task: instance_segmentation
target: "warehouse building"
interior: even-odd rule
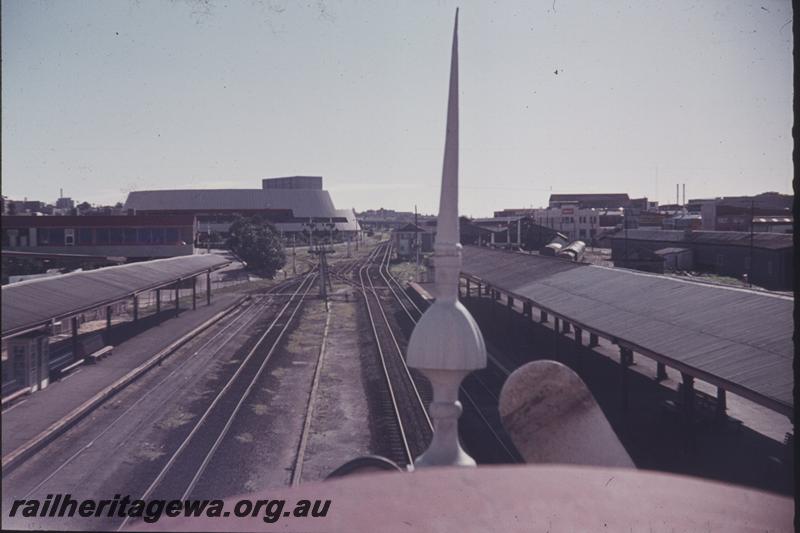
[[[793,196],[781,194],[774,192],[768,192],[753,196],[726,197],[703,201],[697,200],[689,201],[696,204],[700,203],[702,216],[702,229],[717,231],[748,231],[752,228],[783,233],[791,233],[793,220],[792,215]],[[760,220],[775,219],[771,224],[766,224]]]
[[[645,252],[654,252],[677,248],[691,250],[692,270],[743,279],[749,278],[752,283],[773,290],[791,290],[793,286],[793,235],[774,233],[756,233],[724,231],[685,231],[630,229],[626,231],[619,231],[611,237],[612,259],[615,266],[637,268],[636,264],[628,264],[634,258],[641,259]]]
[[[124,207],[138,214],[156,215],[169,214],[193,215],[197,218],[200,240],[204,240],[208,234],[216,233],[224,238],[231,224],[237,216],[261,216],[273,223],[280,232],[301,235],[307,223],[336,223],[342,239],[358,232],[360,228],[351,210],[337,210],[332,201],[329,192],[323,189],[322,176],[293,176],[262,179],[262,189],[201,189],[134,191],[129,194]]]

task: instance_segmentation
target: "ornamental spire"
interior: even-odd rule
[[[460,383],[470,371],[486,367],[486,352],[483,338],[477,324],[467,310],[458,300],[458,291],[461,262],[461,247],[459,235],[458,204],[458,50],[457,42],[458,16],[457,9],[453,38],[446,134],[440,203],[434,252],[436,299],[417,324],[409,342],[407,357],[408,365],[419,369],[431,381],[434,397],[429,409],[434,425],[434,436],[429,448],[415,462],[415,467],[438,466],[475,466],[475,462],[459,445],[457,421],[462,411],[458,396]]]

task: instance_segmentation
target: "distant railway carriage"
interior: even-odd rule
[[[544,246],[540,251],[541,255],[554,257],[560,252],[562,248],[562,244],[557,242],[553,242]]]
[[[586,245],[583,241],[576,240],[561,249],[557,254],[557,256],[575,262],[580,262],[583,257]]]

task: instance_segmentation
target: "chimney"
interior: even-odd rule
[[[683,187],[683,206],[687,205],[686,204],[686,193],[685,195],[686,190],[685,188],[686,184],[684,182]]]
[[[678,184],[676,184],[676,204],[679,205],[680,205],[680,185]]]

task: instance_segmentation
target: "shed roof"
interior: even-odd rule
[[[346,222],[335,222],[337,231],[360,231],[360,225],[352,209],[336,209],[335,212],[336,216],[342,218],[346,219]]]
[[[406,223],[406,224],[393,230],[393,233],[421,232],[425,232],[425,229],[413,223]]]
[[[575,201],[592,200],[590,201],[599,200],[621,200],[628,201],[629,197],[627,193],[580,193],[576,194],[550,194],[550,201]]]
[[[654,253],[658,255],[678,254],[681,253],[691,252],[691,250],[686,248],[674,247],[667,247],[655,251]]]
[[[628,270],[568,262],[542,256],[464,246],[462,273],[481,279],[506,292],[532,302],[589,330],[614,338],[636,351],[783,413],[792,413],[793,362],[793,298],[759,291],[702,284]]]
[[[130,192],[125,204],[125,209],[135,209],[141,211],[173,211],[177,210],[198,211],[235,210],[291,209],[295,217],[301,218],[316,217],[337,217],[336,212],[328,191],[305,189],[193,189],[191,190],[158,190]]]
[[[720,245],[733,246],[751,246],[751,233],[734,231],[694,231],[647,229],[630,229],[626,230],[620,230],[610,238],[622,240],[626,238],[630,240],[691,244]],[[752,234],[752,245],[757,248],[774,249],[784,249],[793,247],[793,236],[789,234],[757,232]]]
[[[7,337],[46,324],[51,320],[57,320],[129,297],[137,293],[167,285],[176,281],[230,264],[231,260],[221,255],[192,255],[107,267],[89,271],[76,272],[48,278],[30,280],[8,285],[2,287],[2,336]]]

